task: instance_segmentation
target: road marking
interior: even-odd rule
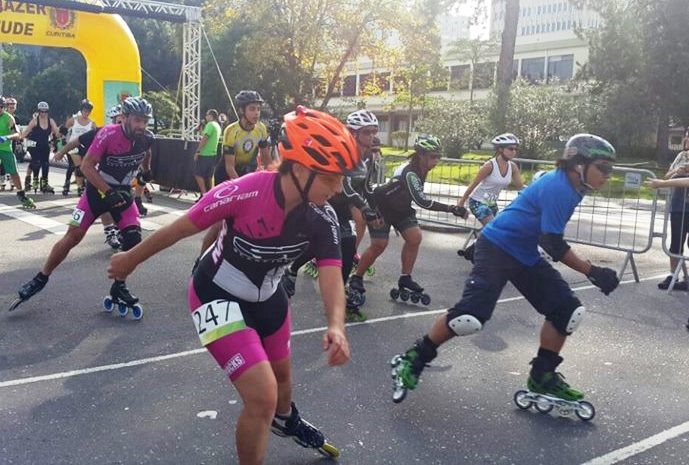
[[[689,432],[689,421],[679,425],[625,447],[614,451],[581,464],[582,465],[612,465],[620,462],[628,458],[646,451],[667,441]]]
[[[56,235],[63,235],[67,229],[67,225],[42,216],[26,210],[3,204],[0,204],[0,214],[2,214],[16,219]]]

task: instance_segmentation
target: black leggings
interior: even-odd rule
[[[65,186],[68,187],[71,183],[71,178],[73,173],[75,169],[75,165],[74,162],[69,154],[66,155],[66,156],[68,163],[68,167],[65,176]]]
[[[683,212],[671,212],[670,217],[671,239],[670,252],[674,254],[679,254],[683,253],[684,247],[689,231],[689,211]]]
[[[34,177],[38,177],[39,171],[40,170],[42,174],[42,179],[47,179],[49,170],[49,157],[50,151],[49,147],[44,148],[34,147],[30,149],[31,161],[29,165]]]

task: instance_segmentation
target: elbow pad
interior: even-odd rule
[[[545,233],[540,235],[539,240],[539,245],[552,257],[553,261],[557,262],[561,260],[570,248],[569,244],[564,239],[562,234]]]

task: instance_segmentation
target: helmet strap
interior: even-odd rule
[[[300,195],[304,203],[308,203],[308,194],[316,176],[315,172],[311,171],[303,189],[302,188],[297,178],[292,169],[290,169],[290,173],[292,180]]]
[[[581,183],[584,187],[586,192],[595,190],[586,180],[589,167],[590,167],[590,163],[585,163],[583,166],[583,171],[579,169],[580,181]],[[578,165],[581,166],[583,165]]]

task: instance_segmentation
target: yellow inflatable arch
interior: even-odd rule
[[[93,118],[99,126],[104,124],[106,111],[125,97],[131,95],[141,95],[141,79],[140,60],[138,48],[130,29],[119,15],[95,14],[8,0],[0,0],[0,43],[11,43],[52,47],[73,48],[80,52],[86,61],[87,83],[87,96],[94,104]]]

